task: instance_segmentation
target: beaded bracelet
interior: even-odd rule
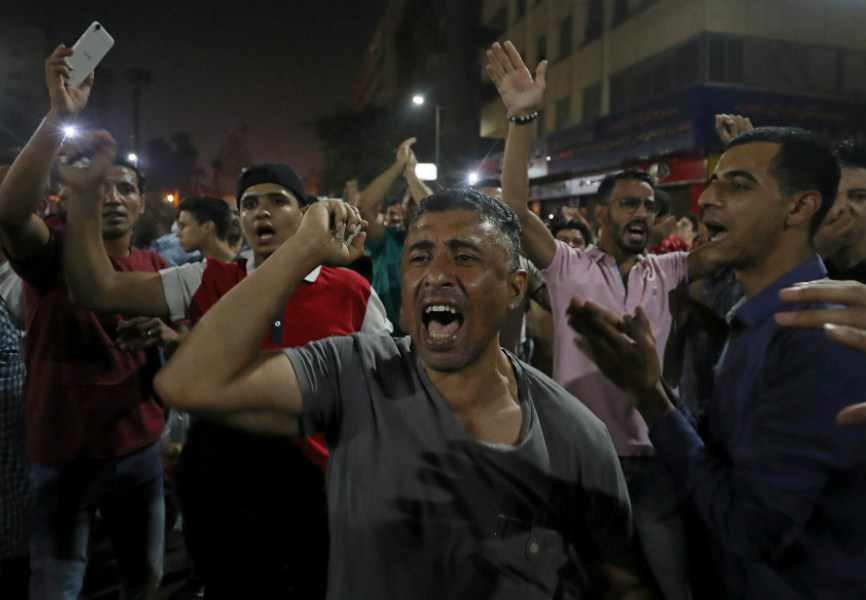
[[[537,111],[532,114],[518,117],[513,116],[507,112],[506,116],[507,120],[512,123],[519,125],[527,124],[533,121],[538,118],[539,112]]]

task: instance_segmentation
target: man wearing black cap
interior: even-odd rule
[[[184,515],[188,549],[209,598],[270,597],[324,597],[328,538],[323,488],[327,453],[320,437],[298,440],[258,437],[200,419],[191,428],[178,468],[177,487]],[[213,304],[264,261],[298,230],[307,197],[301,180],[289,165],[268,163],[250,166],[240,176],[236,194],[242,228],[251,248],[234,264],[208,258],[202,263],[192,263],[141,276],[115,277],[102,259],[96,206],[82,194],[72,200],[69,212],[69,286],[74,298],[91,308],[114,306],[114,310],[198,321]],[[307,274],[299,292],[274,319],[261,347],[274,349],[301,346],[313,340],[360,331],[382,333],[392,331],[381,302],[366,280],[349,270],[322,266]]]

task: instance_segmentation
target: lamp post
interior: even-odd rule
[[[440,140],[441,120],[440,116],[441,110],[439,103],[434,101],[435,117],[435,141],[434,162],[439,170],[440,168]],[[413,103],[419,106],[425,104],[425,97],[417,93],[412,99]]]

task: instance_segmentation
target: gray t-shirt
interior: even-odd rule
[[[327,476],[331,542],[328,593],[329,599],[369,598],[518,599],[551,598],[570,547],[582,567],[601,562],[629,563],[631,557],[630,504],[614,448],[604,425],[550,378],[512,358],[523,416],[521,440],[515,447],[480,442],[470,438],[422,369],[409,339],[357,334],[326,339],[285,351],[294,368],[302,392],[305,433],[323,431],[331,453]]]

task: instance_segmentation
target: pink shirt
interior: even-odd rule
[[[565,243],[557,241],[554,259],[549,266],[541,271],[548,285],[554,324],[553,378],[582,402],[607,426],[619,456],[626,456],[654,454],[646,423],[633,406],[633,400],[602,374],[593,362],[574,345],[574,332],[568,325],[566,311],[571,297],[577,296],[594,301],[620,316],[633,313],[638,305],[642,306],[651,324],[660,360],[662,360],[672,323],[668,294],[688,278],[687,253],[681,252],[641,257],[629,273],[627,293],[614,258],[593,245],[584,250],[570,248]]]

